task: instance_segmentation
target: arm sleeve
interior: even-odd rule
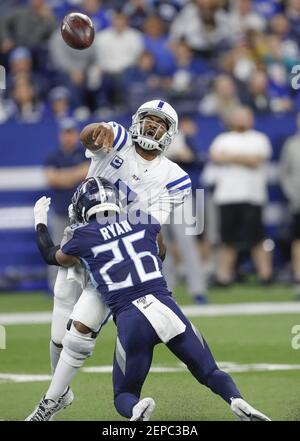
[[[47,264],[52,265],[60,266],[56,259],[56,251],[60,249],[60,246],[55,246],[48,231],[48,229],[46,225],[41,223],[37,225],[36,232],[36,239],[37,245],[41,254],[43,258]]]
[[[111,125],[114,131],[114,138],[113,149],[117,151],[121,151],[124,147],[125,146],[128,139],[128,133],[126,129],[121,125],[113,121],[110,121],[112,122],[107,123]]]
[[[173,205],[182,204],[186,196],[190,194],[192,184],[189,175],[185,173],[180,169],[181,173],[174,179],[172,179],[167,183],[165,187],[166,191],[162,196],[163,199],[169,199]]]
[[[114,139],[112,152],[115,153],[115,151],[119,152],[124,148],[126,144],[129,139],[129,135],[126,129],[121,125],[116,122],[112,121],[108,122],[108,123],[112,128],[114,132]],[[87,149],[85,154],[87,158],[92,158],[96,156],[101,156],[105,157],[106,155],[107,154],[102,151],[102,147],[98,150],[93,152]]]
[[[186,197],[190,194],[191,190],[191,181],[188,175],[181,170],[181,174],[175,179],[170,179],[159,199],[158,202],[152,205],[148,209],[148,213],[156,219],[161,225],[166,223],[171,213],[175,206],[179,206],[183,204]]]

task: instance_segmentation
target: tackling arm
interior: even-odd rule
[[[47,226],[47,214],[49,210],[51,199],[43,196],[35,203],[34,210],[34,219],[36,234],[36,239],[37,245],[42,256],[47,264],[51,265],[62,266],[71,266],[78,262],[78,259],[74,256],[64,254],[60,249],[60,246],[55,246],[49,233]]]
[[[64,254],[60,249],[60,246],[55,246],[52,240],[47,227],[45,224],[39,223],[36,228],[36,239],[37,245],[42,256],[45,261],[48,265],[63,266],[68,267],[78,263],[78,259],[74,256]]]

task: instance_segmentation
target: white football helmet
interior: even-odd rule
[[[133,141],[137,143],[140,147],[146,150],[156,150],[164,151],[171,143],[178,131],[178,115],[172,106],[163,100],[153,100],[142,104],[132,118],[132,124],[129,130]],[[158,140],[157,137],[158,128],[161,127],[159,123],[154,123],[157,125],[157,129],[153,133],[146,135],[144,132],[145,117],[148,115],[157,116],[167,123],[168,128]]]

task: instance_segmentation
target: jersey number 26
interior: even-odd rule
[[[145,230],[137,232],[120,239],[91,248],[95,258],[102,252],[111,251],[113,254],[113,258],[100,269],[100,274],[106,284],[109,291],[113,291],[134,286],[133,278],[131,271],[123,281],[115,282],[112,280],[108,272],[113,266],[119,264],[125,260],[120,249],[119,244],[120,240],[121,240],[130,259],[135,267],[140,283],[146,282],[154,279],[162,277],[156,257],[149,251],[136,252],[134,248],[133,243],[144,238],[145,234]],[[153,261],[156,270],[150,272],[146,272],[142,260],[146,256],[150,257]]]

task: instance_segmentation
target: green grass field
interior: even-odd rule
[[[207,340],[218,363],[233,362],[239,365],[268,364],[269,369],[275,365],[299,365],[287,370],[258,370],[254,366],[246,367],[243,372],[231,373],[246,400],[275,420],[300,420],[300,395],[299,391],[300,363],[300,350],[292,350],[291,341],[292,337],[291,330],[294,325],[300,325],[300,316],[296,314],[244,316],[196,317],[191,319]],[[176,372],[151,372],[145,383],[142,396],[151,396],[155,399],[157,406],[152,419],[157,421],[220,420],[231,420],[235,419],[226,403],[203,386],[199,385],[189,372],[183,370]],[[48,349],[50,333],[50,324],[34,325],[6,325],[7,339],[7,350],[0,350],[0,373],[23,374],[49,374],[49,362]],[[56,420],[122,420],[115,410],[113,404],[111,373],[89,373],[81,371],[71,384],[75,394],[74,404],[58,415]],[[9,420],[22,420],[28,415],[47,389],[48,381],[14,382],[5,380],[0,377],[0,408],[0,419]],[[210,302],[216,303],[275,301],[292,300],[293,294],[291,290],[280,286],[264,289],[254,286],[245,287],[237,286],[227,290],[215,290],[210,293]],[[44,311],[51,310],[52,300],[41,294],[0,294],[0,314],[18,312]],[[85,367],[111,365],[116,334],[114,325],[110,322],[104,328],[100,334],[94,355],[86,362]],[[162,344],[156,348],[153,367],[181,367],[178,361]],[[176,292],[177,299],[182,304],[188,304],[192,301],[186,296],[184,287],[180,286]]]

